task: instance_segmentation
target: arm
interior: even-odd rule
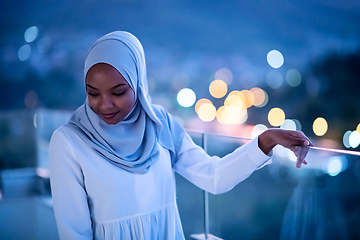
[[[258,146],[258,138],[253,139],[252,141],[238,148],[233,152],[222,158],[215,156],[210,156],[201,148],[193,143],[189,135],[185,134],[183,142],[180,150],[177,154],[177,160],[174,166],[174,170],[197,186],[211,193],[216,194],[227,192],[239,183],[247,178],[256,170],[271,162],[270,157],[263,152]]]
[[[84,187],[83,174],[80,166],[76,160],[76,156],[65,134],[58,130],[53,133],[50,143],[49,151],[50,165],[50,171],[51,189],[53,198],[54,210],[60,238],[65,240],[70,239],[92,239],[93,235],[91,225],[91,221],[86,192]]]

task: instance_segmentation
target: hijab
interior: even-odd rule
[[[176,150],[180,148],[185,131],[164,109],[150,104],[148,93],[147,76],[144,52],[141,44],[137,38],[128,32],[117,31],[108,34],[97,40],[90,49],[86,58],[84,72],[85,79],[87,73],[92,66],[98,63],[105,63],[114,67],[126,80],[135,93],[135,103],[130,113],[121,121],[114,125],[109,125],[102,120],[90,107],[88,99],[86,99],[85,103],[74,112],[67,126],[74,130],[88,146],[106,160],[118,167],[130,172],[143,174],[147,172],[152,164],[159,158],[159,144],[170,151],[174,157]]]

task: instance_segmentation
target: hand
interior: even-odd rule
[[[259,137],[259,147],[266,155],[278,144],[293,151],[297,158],[296,167],[300,168],[302,163],[307,165],[305,158],[309,149],[305,146],[313,146],[310,140],[306,137],[304,133],[300,131],[296,131],[273,128],[274,129],[269,129],[262,133]]]

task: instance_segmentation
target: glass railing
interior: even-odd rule
[[[360,159],[359,152],[351,151],[337,152],[330,148],[310,149],[307,156],[308,166],[303,166],[300,170],[295,167],[295,156],[288,150],[282,147],[275,147],[273,155],[273,163],[256,171],[248,178],[226,193],[215,195],[196,189],[189,183],[185,183],[181,176],[177,174],[179,209],[182,219],[185,234],[188,239],[309,239],[360,239],[360,232],[358,226],[360,219]],[[224,156],[249,140],[238,138],[190,132],[191,137],[211,155]]]
[[[278,147],[274,150],[273,163],[256,171],[248,178],[226,193],[215,195],[203,191],[176,173],[177,198],[180,215],[186,239],[317,239],[360,239],[360,232],[358,225],[360,218],[360,156],[345,152],[341,153],[328,151],[328,149],[310,149],[307,158],[309,165],[296,170],[293,156],[287,150]],[[33,139],[40,139],[42,148],[36,147],[38,154],[30,152],[38,160],[30,160],[38,164],[32,167],[16,168],[2,170],[0,176],[0,239],[54,239],[58,238],[49,187],[45,146],[47,146],[51,134],[45,134],[46,130],[43,134],[35,134]],[[222,157],[249,141],[245,139],[193,132],[189,132],[194,142],[205,149],[208,154]],[[37,125],[37,131],[47,128],[53,130],[57,124],[50,121],[51,125]],[[32,118],[39,123],[39,114]],[[19,163],[26,160],[19,158]],[[20,227],[25,231],[17,231]],[[39,147],[39,142],[34,144]]]

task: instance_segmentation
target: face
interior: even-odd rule
[[[91,107],[96,114],[106,123],[112,125],[116,124],[124,119],[131,111],[135,102],[135,93],[126,80],[114,67],[104,63],[99,63],[92,66],[87,73],[86,78],[86,90],[90,107]]]

